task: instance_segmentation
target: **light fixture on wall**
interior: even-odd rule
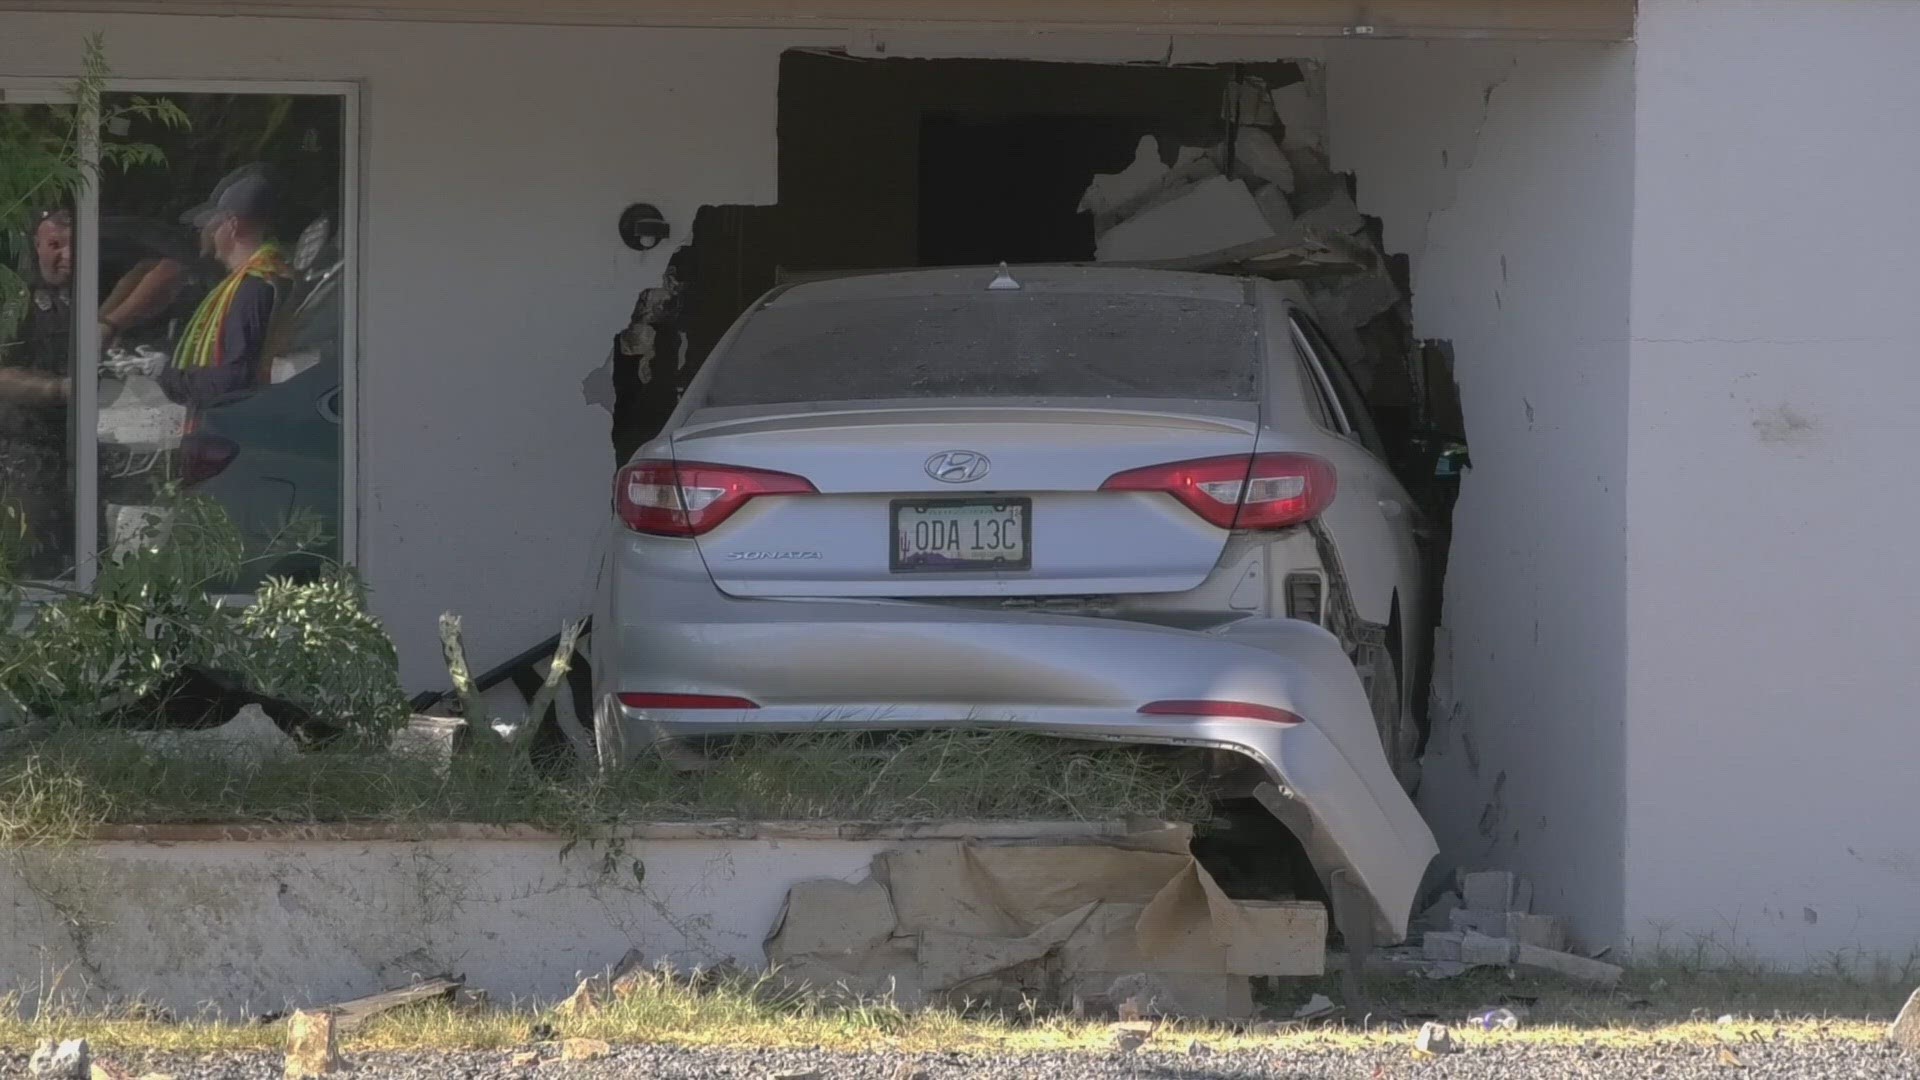
[[[637,251],[650,251],[670,236],[670,226],[658,208],[650,204],[636,203],[627,207],[620,216],[618,230],[621,240],[630,248]]]

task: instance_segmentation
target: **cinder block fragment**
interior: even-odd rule
[[[1425,959],[1437,961],[1460,961],[1462,957],[1462,945],[1464,936],[1461,932],[1441,931],[1427,931],[1422,938],[1422,954]]]
[[[1465,908],[1472,911],[1502,913],[1514,910],[1523,910],[1515,905],[1518,880],[1513,873],[1505,871],[1481,871],[1464,874],[1462,891]]]
[[[1466,964],[1478,966],[1504,966],[1513,962],[1514,946],[1512,942],[1503,938],[1495,938],[1473,932],[1463,934],[1460,960]]]
[[[1616,984],[1623,973],[1623,969],[1614,965],[1561,951],[1545,949],[1529,945],[1520,945],[1516,951],[1515,963],[1518,968],[1529,973],[1559,976],[1594,985],[1609,986]]]

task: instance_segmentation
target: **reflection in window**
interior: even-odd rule
[[[191,120],[185,128],[137,124],[130,136],[161,148],[166,164],[106,173],[100,186],[99,512],[103,555],[128,550],[167,526],[162,506],[170,489],[218,501],[240,530],[254,562],[236,587],[250,587],[267,574],[307,576],[320,559],[340,558],[343,310],[344,100],[333,95],[167,94]],[[286,553],[293,539],[304,539],[303,554]]]
[[[4,207],[26,213],[8,215],[9,232],[0,238],[0,313],[0,548],[10,571],[23,578],[48,581],[65,575],[74,564],[74,479],[70,414],[75,318],[73,281],[77,235],[73,208],[37,197],[42,193],[9,191],[9,197],[25,196],[20,205]],[[41,105],[0,105],[0,146],[30,146],[69,129],[57,111]]]

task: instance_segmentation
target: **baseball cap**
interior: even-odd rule
[[[206,202],[187,211],[181,217],[182,223],[203,228],[217,213],[228,212],[246,214],[252,216],[270,216],[277,208],[277,190],[264,164],[255,163],[236,169],[221,180]]]

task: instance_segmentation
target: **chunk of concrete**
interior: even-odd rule
[[[1564,951],[1567,944],[1567,930],[1564,920],[1557,917],[1520,912],[1508,912],[1505,917],[1504,936],[1519,944],[1555,951]]]
[[[1461,908],[1451,912],[1449,916],[1449,925],[1451,930],[1457,933],[1472,932],[1495,937],[1505,937],[1507,913],[1503,911],[1483,911]]]
[[[345,1065],[338,1052],[336,1017],[332,1012],[323,1010],[297,1010],[288,1018],[287,1039],[284,1073],[287,1080],[303,1080],[307,1078],[324,1076],[341,1070]]]
[[[1467,932],[1462,937],[1460,961],[1473,966],[1504,966],[1513,962],[1515,944],[1506,939],[1490,937],[1479,933]]]
[[[1453,929],[1451,921],[1451,913],[1461,907],[1460,897],[1455,892],[1447,892],[1425,910],[1416,921],[1417,926],[1425,930],[1445,931]]]
[[[1322,139],[1324,126],[1323,111],[1313,94],[1310,82],[1303,80],[1271,91],[1270,98],[1282,129],[1283,147],[1294,148],[1316,146]]]
[[[1349,236],[1365,228],[1367,222],[1345,190],[1337,190],[1325,204],[1300,213],[1296,218],[1297,224],[1309,233]]]
[[[1520,898],[1519,877],[1508,871],[1480,871],[1464,874],[1462,881],[1463,906],[1470,911],[1503,913],[1530,910],[1530,905],[1522,905],[1516,902]]]
[[[1514,962],[1515,967],[1527,973],[1558,976],[1593,985],[1608,986],[1616,984],[1623,974],[1623,969],[1618,966],[1560,951],[1521,944],[1516,950]]]
[[[86,1039],[73,1039],[57,1043],[50,1041],[42,1043],[29,1058],[28,1072],[30,1076],[51,1078],[55,1080],[89,1080],[91,1068],[89,1044]]]
[[[1456,931],[1426,931],[1422,939],[1422,954],[1425,959],[1436,961],[1458,961],[1462,960],[1463,933]]]
[[[1220,251],[1250,242],[1272,238],[1275,234],[1245,182],[1217,176],[1196,184],[1178,199],[1143,212],[1114,226],[1097,240],[1096,261],[1141,262],[1176,259]]]
[[[1134,161],[1121,173],[1096,175],[1082,197],[1076,212],[1094,214],[1097,229],[1122,206],[1137,199],[1161,185],[1171,169],[1163,162],[1157,138],[1146,134],[1137,145]]]
[[[1423,1024],[1416,1038],[1415,1049],[1422,1053],[1436,1055],[1452,1054],[1456,1049],[1450,1031],[1445,1025],[1433,1022],[1428,1022]]]
[[[1473,932],[1492,937],[1506,938],[1516,942],[1554,950],[1565,950],[1567,938],[1565,923],[1559,918],[1516,911],[1494,912],[1459,909],[1448,914],[1451,930],[1461,933]]]
[[[468,739],[468,726],[465,719],[427,716],[412,716],[405,727],[395,732],[389,747],[391,753],[412,759],[431,766],[437,773],[444,774],[449,770],[456,751]]]
[[[1260,128],[1243,125],[1236,130],[1233,148],[1233,158],[1237,172],[1251,175],[1266,181],[1282,192],[1291,193],[1296,185],[1292,166],[1271,134]]]
[[[1896,1046],[1913,1053],[1920,1054],[1920,989],[1916,989],[1909,998],[1889,1030],[1889,1038]]]
[[[277,726],[257,704],[249,704],[240,709],[229,723],[205,730],[172,730],[132,733],[131,737],[153,755],[197,761],[248,765],[291,760],[299,754],[298,744]]]

